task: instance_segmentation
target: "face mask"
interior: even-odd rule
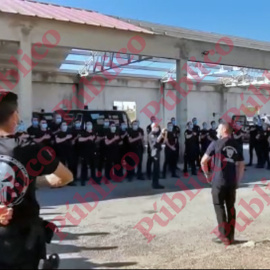
[[[45,130],[46,128],[47,130],[47,126],[48,126],[45,122],[44,124],[41,124],[41,128]]]
[[[127,125],[121,125],[121,129],[124,131],[125,131],[127,127],[125,126]]]
[[[203,129],[207,129],[207,125],[203,125]]]
[[[25,129],[24,124],[20,124],[18,125],[16,130],[18,130],[16,131],[21,133],[25,131]]]
[[[173,126],[168,126],[168,131],[171,132],[172,132],[173,128]]]
[[[177,121],[173,120],[171,121],[174,126],[176,123],[176,122]]]
[[[216,124],[212,124],[212,128],[215,129],[216,129]]]
[[[134,131],[138,130],[138,125],[133,125],[133,130],[136,130]]]
[[[65,132],[67,131],[67,126],[62,126],[61,129],[64,133]]]
[[[114,133],[116,132],[116,127],[111,127],[111,132]]]
[[[87,125],[86,127],[87,131],[92,131],[93,126],[91,125]]]
[[[190,130],[194,129],[193,128],[193,125],[189,125],[188,128]]]
[[[32,122],[33,127],[38,127],[39,123],[39,122],[35,120],[33,121]]]
[[[79,123],[75,123],[75,127],[78,128],[80,128],[81,124]]]
[[[55,124],[60,124],[62,120],[62,119],[58,117],[58,119],[57,117],[55,122],[57,123]]]
[[[104,127],[109,127],[109,122],[104,122]]]
[[[193,123],[195,125],[197,125],[197,120],[194,120]]]

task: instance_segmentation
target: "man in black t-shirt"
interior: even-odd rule
[[[35,139],[40,129],[39,126],[39,119],[37,117],[33,117],[32,120],[32,125],[27,129],[27,133],[29,134],[32,139]]]
[[[184,162],[184,175],[187,176],[188,176],[188,165],[192,166],[191,167],[192,173],[193,175],[197,175],[195,163],[196,158],[197,144],[196,146],[197,140],[197,135],[193,130],[193,124],[192,122],[188,122],[186,131],[184,133],[185,139],[185,143]]]
[[[128,135],[129,145],[130,152],[135,153],[138,157],[139,161],[137,169],[137,178],[140,180],[144,180],[142,173],[142,166],[143,146],[143,135],[139,129],[138,122],[136,121],[135,120],[132,124],[132,129],[130,130]],[[135,173],[135,169],[129,171],[129,178],[130,182],[132,180]],[[130,164],[134,162],[131,158],[128,158]],[[133,167],[135,164],[130,165]]]
[[[108,180],[112,179],[111,174],[116,175],[116,170],[114,169],[114,165],[118,164],[119,158],[119,141],[121,140],[120,136],[117,131],[116,125],[113,123],[111,123],[110,128],[110,130],[105,137],[105,142],[104,140],[105,146],[106,159],[105,164],[105,175]]]
[[[194,135],[196,139],[196,151],[195,156],[196,156],[195,158],[197,166],[200,167],[200,157],[201,159],[200,152],[201,152],[200,147],[199,141],[200,129],[200,125],[199,127],[197,119],[195,116],[192,120],[193,125],[193,129]]]
[[[213,240],[218,243],[223,243],[226,245],[233,243],[234,239],[236,213],[234,205],[236,197],[236,191],[243,176],[244,172],[244,161],[241,150],[238,143],[233,139],[231,138],[232,132],[230,124],[224,122],[218,126],[218,136],[220,139],[211,143],[201,161],[201,165],[208,182],[212,182],[212,192],[213,202],[217,218],[219,231],[219,236]],[[214,159],[214,163],[215,165],[213,175],[209,172],[208,162],[213,155]],[[226,212],[225,209],[225,204],[226,206]]]
[[[14,136],[16,125],[19,121],[18,111],[17,97],[14,93],[8,92],[0,92],[0,254],[0,269],[37,269],[40,259],[46,259],[45,248],[45,241],[42,241],[45,228],[43,222],[39,217],[39,212],[40,208],[36,198],[35,190],[36,184],[36,177],[48,174],[47,179],[52,186],[63,186],[72,181],[73,177],[72,175],[55,156],[51,149],[43,147],[31,140],[19,140]],[[10,215],[3,215],[3,209],[7,211]]]
[[[51,147],[52,145],[52,134],[50,130],[48,129],[48,125],[46,120],[44,119],[43,118],[40,122],[40,128],[36,135],[34,139],[35,142],[41,144],[41,145]]]
[[[81,161],[81,173],[80,177],[81,185],[84,186],[86,181],[89,180],[88,173],[88,167],[90,167],[91,171],[91,177],[94,181],[96,178],[96,137],[97,137],[94,131],[93,130],[93,125],[91,121],[87,121],[89,122],[86,122],[86,126],[85,130],[82,131],[81,135],[78,140],[79,150]]]
[[[167,133],[164,142],[166,146],[165,147],[165,159],[163,167],[163,178],[166,179],[166,175],[167,167],[168,165],[171,173],[172,178],[173,177],[178,177],[176,174],[177,156],[177,139],[173,131],[173,125],[170,121],[167,125]]]

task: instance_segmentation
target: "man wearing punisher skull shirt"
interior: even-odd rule
[[[228,245],[234,242],[234,237],[236,214],[235,207],[234,207],[236,196],[236,191],[244,173],[244,161],[241,150],[238,143],[233,139],[231,137],[232,131],[231,127],[228,123],[222,122],[218,128],[218,134],[219,140],[212,142],[209,146],[201,161],[201,165],[208,182],[212,182],[212,195],[214,207],[218,222],[219,234],[217,238],[212,240],[215,242]],[[215,165],[213,174],[212,176],[208,169],[208,162],[213,155]],[[226,206],[226,212],[225,209],[225,204]]]
[[[46,258],[45,249],[45,241],[42,242],[44,231],[44,226],[43,222],[39,217],[39,205],[36,199],[35,190],[37,176],[46,175],[49,183],[53,186],[63,186],[72,181],[73,177],[71,173],[55,157],[53,151],[47,148],[43,148],[32,140],[19,140],[13,135],[19,122],[17,99],[17,95],[13,93],[1,91],[0,94],[0,189],[1,187],[0,199],[0,269],[37,269],[39,261]]]

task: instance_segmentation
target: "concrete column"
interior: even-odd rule
[[[176,107],[176,118],[177,122],[180,127],[181,131],[180,140],[180,162],[183,162],[184,144],[185,139],[184,138],[184,132],[186,128],[186,124],[188,120],[187,105],[187,97],[189,96],[184,97],[180,96],[180,95],[176,90],[176,94],[177,94],[179,98],[182,98],[182,100]],[[180,80],[183,78],[187,77],[187,70],[183,68],[185,64],[187,64],[186,60],[181,59],[176,61],[176,80],[179,85]],[[180,87],[181,86],[183,90],[187,92],[188,91],[188,87],[186,83],[181,83]]]
[[[220,94],[220,114],[219,118],[220,117],[226,112],[227,108],[227,91],[226,87],[221,87]]]
[[[22,32],[20,43],[20,49],[18,52],[18,60],[29,72],[24,71],[18,70],[20,77],[19,84],[18,97],[19,109],[20,119],[24,121],[25,126],[29,126],[31,122],[33,106],[32,99],[33,92],[32,91],[32,69],[26,61],[25,63],[24,57],[25,55],[31,58],[32,58],[31,47],[31,41],[28,34]]]

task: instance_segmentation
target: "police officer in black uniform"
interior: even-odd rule
[[[120,136],[118,131],[117,133],[117,129],[116,124],[112,122],[110,125],[110,131],[106,134],[105,139],[105,151],[106,155],[105,168],[105,175],[108,180],[113,179],[114,175],[118,176],[116,170],[114,169],[114,165],[117,165],[119,160],[119,154],[120,156],[119,150],[119,146]]]
[[[200,130],[200,125],[199,127],[197,119],[195,116],[192,120],[193,126],[193,131],[196,138],[196,149],[195,158],[197,166],[200,167],[200,151],[201,153],[199,140]]]
[[[209,133],[208,126],[207,128],[207,123],[205,122],[203,122],[202,129],[200,132],[200,136],[201,150],[201,155],[203,156],[205,153],[210,143],[209,138],[208,140]]]
[[[236,211],[234,206],[236,197],[236,191],[244,173],[244,160],[239,145],[232,137],[232,132],[230,124],[226,123],[224,122],[218,126],[218,135],[220,139],[211,143],[202,159],[201,163],[202,169],[205,174],[206,178],[209,183],[212,182],[212,195],[214,207],[216,214],[219,227],[219,236],[212,240],[217,243],[223,243],[226,245],[232,244],[234,241],[235,224],[236,216]],[[208,163],[212,156],[214,157],[215,168],[212,175],[208,168]]]
[[[49,126],[50,130],[54,136],[59,130],[60,132],[60,126],[62,122],[62,116],[60,114],[56,113],[55,112],[54,119],[50,124]]]
[[[269,170],[270,169],[269,158],[269,141],[268,143],[269,138],[269,134],[268,127],[266,123],[263,123],[262,127],[263,128],[259,130],[256,137],[257,141],[258,153],[257,152],[258,158],[258,163],[257,168],[264,168],[266,162]]]
[[[176,120],[173,116],[171,119],[171,122],[173,126],[173,132],[176,139],[176,152],[177,156],[176,157],[176,164],[177,166],[177,162],[179,161],[180,150],[179,141],[180,131],[181,133],[179,126],[176,125]]]
[[[149,143],[149,142],[148,140],[147,147],[148,145],[147,150],[147,155],[148,153],[147,162],[147,177],[150,181],[151,180],[152,164],[153,160],[151,155],[151,151]],[[152,130],[151,128],[152,124],[156,122],[156,117],[154,116],[152,116],[150,120],[152,122],[147,126],[146,130],[147,134],[147,138],[149,138],[149,134],[150,134]]]
[[[19,121],[17,95],[10,92],[1,92],[0,101],[0,162],[1,166],[0,181],[2,189],[0,204],[0,248],[1,252],[0,261],[0,269],[38,269],[38,265],[41,259],[46,260],[45,226],[43,221],[39,216],[40,207],[37,201],[35,191],[37,176],[47,175],[48,182],[53,186],[63,186],[72,181],[73,177],[70,171],[63,166],[51,151],[44,148],[32,140],[17,141],[14,135],[16,125]]]
[[[211,121],[211,128],[209,129],[208,140],[211,142],[216,141],[218,139],[217,136],[217,130],[216,123],[215,121]]]
[[[72,136],[73,154],[73,167],[72,171],[76,182],[77,181],[80,180],[76,177],[78,177],[78,167],[80,163],[80,147],[78,141],[79,137],[81,137],[83,131],[82,128],[82,124],[80,119],[76,119],[74,122],[74,125],[71,131]],[[74,184],[75,186],[75,183]]]
[[[253,153],[255,148],[256,150],[256,144],[257,142],[256,137],[258,133],[261,128],[258,126],[258,122],[257,117],[254,117],[253,120],[254,125],[248,128],[249,136],[249,157],[250,155],[249,164],[248,162],[247,166],[252,166],[253,164]]]
[[[139,160],[139,162],[137,168],[137,178],[140,180],[144,180],[142,173],[142,166],[143,146],[143,135],[139,129],[138,123],[137,121],[133,121],[131,130],[130,130],[128,136],[129,134],[128,141],[129,139],[130,152],[134,153],[138,156]],[[135,173],[135,169],[129,172],[129,178],[130,182],[132,180]],[[136,165],[134,164],[130,164],[130,166],[134,167]],[[129,162],[132,162],[132,160],[130,157]]]
[[[30,139],[30,135],[26,132],[24,123],[22,122],[24,121],[20,121],[20,122],[17,127],[15,137],[19,139],[20,140],[26,140]]]
[[[234,128],[233,133],[233,137],[239,145],[241,147],[239,148],[241,151],[241,155],[243,155],[243,137],[246,133],[243,129],[243,128],[240,122],[236,122]]]
[[[143,142],[139,145],[141,146],[140,153],[141,157],[139,161],[138,168],[139,175],[138,178],[140,180],[145,180],[144,174],[142,172],[143,156],[145,149],[144,131],[140,126],[140,121],[137,119],[136,121],[138,126],[138,130],[141,135],[142,141]]]
[[[96,145],[95,141],[96,139],[96,135],[94,131],[93,130],[93,125],[91,121],[87,121],[86,124],[85,130],[82,131],[81,135],[78,139],[78,144],[81,161],[81,174],[80,178],[82,187],[83,186],[85,186],[85,182],[90,179],[89,178],[88,173],[88,169],[90,166],[91,172],[91,177],[95,182],[96,172],[96,163],[95,165],[96,157]]]
[[[150,147],[152,162],[154,166],[153,170],[152,187],[154,189],[164,189],[164,186],[163,186],[159,184],[160,168],[160,153],[162,148],[162,144],[164,141],[166,131],[165,130],[161,131],[161,129],[159,125],[155,123],[154,122],[151,126],[151,131],[148,136],[149,136],[148,140]]]
[[[105,148],[105,138],[110,131],[110,123],[109,119],[104,119],[103,127],[97,130],[97,137],[96,141],[97,145],[97,159],[98,163],[97,172],[97,183],[99,184],[102,178],[102,173],[106,159]]]
[[[167,165],[169,168],[171,172],[172,177],[179,177],[176,175],[177,155],[177,140],[175,135],[173,131],[173,125],[170,121],[167,125],[166,135],[164,139],[165,147],[165,159],[163,167],[163,178],[167,179],[166,178]]]
[[[46,120],[45,119],[41,119],[40,124],[40,128],[36,135],[34,139],[35,142],[41,144],[45,146],[50,147],[52,146],[52,134],[50,130],[48,129],[48,125]]]
[[[120,135],[119,146],[119,156],[118,164],[121,164],[121,161],[123,157],[127,154],[129,150],[128,135],[128,128],[126,123],[124,122],[122,122],[120,126],[119,135]],[[123,168],[122,165],[119,171],[119,176],[123,176],[124,175],[123,170]]]
[[[72,139],[73,137],[71,133],[68,129],[68,126],[66,122],[62,122],[60,126],[60,131],[55,134],[55,149],[60,161],[71,170],[73,169],[73,154]],[[73,186],[73,182],[69,184]]]
[[[39,126],[39,118],[37,117],[33,117],[32,120],[32,125],[27,129],[27,133],[29,134],[32,139],[36,138],[36,136],[40,129]]]
[[[187,129],[184,134],[185,138],[185,144],[184,163],[184,175],[187,176],[188,174],[188,165],[192,166],[191,167],[192,173],[193,175],[197,175],[195,163],[196,159],[197,147],[196,142],[197,144],[197,135],[193,130],[193,124],[192,122],[188,122],[187,125]]]

